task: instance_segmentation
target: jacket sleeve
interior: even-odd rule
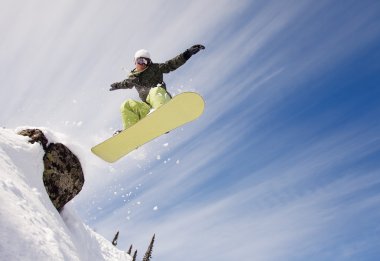
[[[137,85],[133,82],[133,79],[129,78],[128,78],[124,80],[123,81],[118,83],[119,84],[119,88],[122,89],[131,89],[135,86]]]
[[[184,64],[187,60],[183,52],[175,57],[169,60],[164,63],[160,63],[159,66],[160,71],[163,73],[168,73],[177,69]]]

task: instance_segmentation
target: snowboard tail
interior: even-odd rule
[[[114,136],[91,148],[91,151],[96,155],[106,161],[111,163],[116,161],[142,145],[168,132],[196,119],[202,114],[205,106],[203,98],[198,94],[194,92],[184,92],[174,97],[167,103],[163,105],[153,112],[129,128]]]

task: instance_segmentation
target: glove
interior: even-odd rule
[[[196,54],[197,53],[202,49],[206,49],[205,48],[203,45],[199,45],[199,44],[197,45],[193,45],[191,48],[187,49],[191,54],[192,55]]]
[[[113,91],[119,89],[121,89],[122,88],[121,83],[118,82],[116,83],[111,84],[111,88],[108,90]]]
[[[184,52],[184,58],[187,60],[193,55],[199,52],[201,50],[206,48],[202,45],[198,44],[196,45],[194,45],[188,49]]]

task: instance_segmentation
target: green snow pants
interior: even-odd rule
[[[164,88],[160,87],[155,87],[150,90],[146,100],[148,102],[137,101],[129,99],[122,103],[120,108],[122,119],[123,125],[123,129],[126,129],[130,127],[146,116],[150,111],[152,109],[156,109],[161,106],[167,102],[171,99],[169,95]]]

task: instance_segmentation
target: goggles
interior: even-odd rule
[[[149,63],[149,59],[142,57],[140,57],[136,59],[136,63],[140,65],[148,65]]]

